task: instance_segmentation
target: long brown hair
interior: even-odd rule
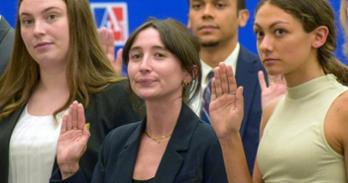
[[[62,0],[66,3],[69,25],[69,44],[70,46],[68,54],[67,75],[66,74],[69,90],[69,97],[65,104],[55,111],[54,115],[67,108],[72,101],[78,100],[86,107],[89,102],[89,95],[97,92],[103,89],[113,82],[116,82],[118,79],[111,64],[107,59],[98,41],[97,35],[97,31],[91,11],[87,0]],[[40,79],[39,66],[34,60],[28,52],[21,37],[21,27],[18,13],[17,15],[14,47],[11,61],[0,79],[0,119],[5,118],[26,104],[32,94]],[[18,9],[20,7],[22,0],[19,0]]]
[[[348,85],[348,68],[340,62],[337,59],[334,55],[334,52],[336,48],[336,32],[334,20],[334,13],[332,9],[327,0],[260,0],[258,5],[256,11],[258,11],[260,7],[266,3],[273,5],[285,11],[294,17],[301,22],[303,28],[307,33],[311,32],[320,26],[325,26],[328,28],[329,32],[327,40],[323,46],[319,48],[317,56],[320,64],[325,74],[331,73],[335,75],[338,81],[345,85]]]

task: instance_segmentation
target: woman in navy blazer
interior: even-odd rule
[[[189,107],[185,104],[193,94],[197,93],[201,79],[200,62],[198,53],[199,49],[198,41],[185,27],[173,20],[150,20],[138,28],[128,40],[124,48],[123,58],[128,68],[129,79],[131,87],[135,94],[144,99],[146,106],[146,116],[143,121],[117,128],[108,134],[101,149],[99,159],[91,182],[99,183],[118,182],[122,183],[143,182],[169,183],[174,182],[200,182],[223,183],[227,182],[227,178],[220,145],[216,136],[211,127],[201,121]],[[57,159],[63,182],[86,182],[79,170],[79,158],[82,154],[89,135],[88,129],[84,124],[83,106],[76,102],[70,108],[69,114],[64,117],[62,129],[58,144]],[[59,181],[52,178],[52,182]]]

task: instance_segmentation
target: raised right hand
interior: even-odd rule
[[[69,112],[64,115],[60,134],[58,139],[57,150],[57,161],[63,180],[69,177],[75,173],[79,170],[79,161],[86,149],[88,140],[90,135],[88,127],[86,125],[83,105],[75,101],[69,106]]]

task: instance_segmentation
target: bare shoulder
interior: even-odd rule
[[[336,98],[334,102],[332,104],[327,114],[325,121],[325,134],[328,142],[333,149],[340,154],[343,154],[344,150],[344,149],[348,148],[348,132],[347,134],[348,128],[348,91],[346,91]]]
[[[261,137],[264,129],[264,128],[266,125],[274,110],[279,102],[284,96],[285,95],[282,95],[278,97],[269,102],[269,104],[262,109],[263,111],[262,110],[262,115],[260,127],[260,135]]]
[[[339,96],[338,96],[332,105],[332,109],[331,111],[340,119],[346,119],[344,120],[347,124],[348,122],[348,91],[346,91]]]

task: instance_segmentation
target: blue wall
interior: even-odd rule
[[[124,2],[127,4],[127,14],[128,20],[127,29],[130,34],[137,26],[138,26],[150,17],[163,18],[171,17],[181,21],[182,23],[186,24],[187,20],[188,8],[188,0],[122,0],[90,0],[91,3],[103,2],[107,3]],[[252,24],[254,15],[254,11],[257,1],[258,0],[247,0],[247,6],[251,14],[251,18],[248,23],[247,27],[240,29],[240,42],[252,51],[256,52],[256,45],[255,36],[252,30]],[[15,13],[17,8],[17,0],[1,0],[2,2],[0,5],[0,13],[14,26],[16,17]],[[343,42],[343,32],[339,24],[339,22],[337,19],[338,40],[338,47],[336,53],[337,57],[342,61],[348,65],[348,59],[343,56],[342,46]],[[339,0],[331,0],[331,3],[337,14],[336,17],[338,17],[339,4]]]

